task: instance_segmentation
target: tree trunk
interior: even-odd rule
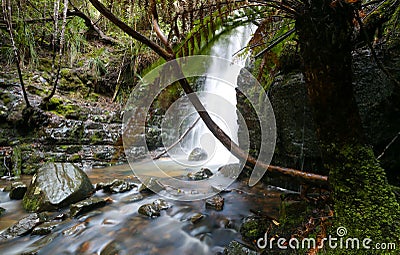
[[[11,4],[5,0],[2,0],[2,7],[3,17],[8,29],[13,49],[17,71],[20,82],[21,87],[24,99],[26,104],[26,108],[30,108],[31,107],[27,94],[25,87],[23,78],[20,63],[21,65],[21,61],[19,51],[16,45],[14,38],[14,34],[12,26],[12,19]]]
[[[335,204],[336,222],[336,227],[341,226],[347,228],[352,237],[375,237],[374,241],[398,238],[398,228],[396,224],[399,218],[399,206],[387,182],[384,170],[379,165],[366,141],[356,102],[353,94],[352,75],[352,37],[354,30],[355,6],[339,0],[335,5],[330,1],[324,0],[313,0],[303,10],[296,21],[296,29],[298,33],[304,65],[304,74],[307,85],[309,99],[317,129],[317,135],[321,141],[323,161],[330,171],[329,180],[332,187]]]

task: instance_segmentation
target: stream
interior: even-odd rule
[[[161,196],[149,192],[141,193],[144,197],[137,202],[139,192],[137,188],[125,193],[107,194],[102,191],[97,191],[94,196],[101,197],[110,197],[113,202],[105,207],[84,214],[77,218],[62,221],[50,234],[43,236],[29,235],[10,240],[0,241],[0,254],[6,255],[21,254],[180,254],[218,254],[223,252],[224,247],[232,240],[241,240],[239,229],[242,219],[251,214],[250,210],[260,210],[271,217],[277,217],[280,203],[280,190],[260,184],[250,188],[245,181],[236,181],[221,195],[225,200],[224,210],[218,211],[206,208],[204,200],[188,202],[183,201],[167,200],[173,206],[169,209],[162,212],[159,218],[150,218],[139,214],[138,209],[141,205],[152,202]],[[21,201],[9,200],[7,192],[0,192],[0,206],[8,210],[0,219],[0,232],[27,214],[22,210]],[[117,178],[134,180],[131,170],[128,165],[121,165],[107,168],[89,170],[88,175],[93,183],[110,180]],[[204,215],[203,219],[195,223],[190,222],[191,217],[199,213]],[[7,181],[2,180],[1,186],[5,185]],[[25,177],[24,181],[28,181]]]
[[[171,254],[189,255],[222,254],[226,246],[233,240],[243,242],[239,231],[243,218],[252,214],[250,210],[259,211],[271,217],[278,218],[282,190],[260,183],[250,188],[245,181],[236,180],[227,176],[218,170],[220,166],[238,161],[230,161],[231,155],[209,132],[203,123],[199,123],[185,141],[181,145],[189,151],[199,146],[206,150],[211,159],[194,166],[192,162],[186,162],[187,155],[181,160],[176,160],[172,157],[159,159],[156,164],[150,163],[136,164],[135,173],[156,178],[167,185],[169,181],[161,178],[154,169],[159,168],[175,181],[187,179],[188,171],[197,171],[205,166],[211,169],[213,176],[206,182],[198,182],[195,186],[196,190],[187,190],[199,195],[190,196],[192,202],[179,198],[179,192],[185,192],[185,187],[179,187],[171,194],[140,192],[138,187],[124,193],[111,194],[99,189],[93,196],[104,198],[112,202],[101,208],[83,214],[76,218],[68,218],[59,222],[49,235],[29,235],[0,241],[0,254],[5,255],[30,254],[97,254],[103,255],[120,254]],[[217,118],[212,117],[237,143],[237,125],[235,84],[227,86],[217,80],[207,79],[202,90],[207,95],[200,98],[208,110],[224,120],[224,123]],[[237,28],[229,35],[222,36],[213,46],[210,54],[231,60],[243,66],[245,60],[233,55],[246,45],[252,32],[251,26]],[[109,182],[115,179],[126,180],[135,183],[139,186],[140,182],[133,174],[130,164],[90,170],[86,172],[94,185],[100,182]],[[6,212],[0,219],[0,233],[28,214],[23,209],[20,201],[10,200],[7,192],[0,192],[0,207],[6,208]],[[138,214],[139,207],[160,198],[164,199],[173,207],[162,211],[160,217],[152,218]],[[223,211],[206,208],[203,194],[220,186],[224,187],[221,195],[224,199]],[[224,68],[216,64],[209,67],[237,78],[238,73],[231,73],[229,68]],[[0,188],[8,185],[7,181],[0,179]],[[31,177],[22,176],[22,181],[28,184]],[[69,213],[67,208],[53,214]],[[229,103],[221,106],[221,98]],[[200,220],[193,220],[194,216],[202,216]],[[204,139],[210,137],[214,140]],[[216,94],[219,98],[215,99]]]

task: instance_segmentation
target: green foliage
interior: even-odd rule
[[[68,23],[66,28],[65,43],[66,41],[65,49],[68,49],[66,53],[69,57],[69,64],[72,68],[76,60],[80,58],[81,54],[85,52],[88,46],[88,43],[85,37],[86,26],[83,20],[79,18],[75,17]]]

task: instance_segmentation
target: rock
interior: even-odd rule
[[[60,224],[59,222],[46,222],[42,224],[41,224],[33,229],[31,234],[34,235],[46,235],[51,233],[54,228]]]
[[[121,193],[126,192],[131,190],[136,186],[133,184],[123,180],[116,179],[109,183],[105,183],[107,184],[101,183],[97,184],[96,186],[96,190],[101,189],[102,189],[106,192],[113,193]]]
[[[204,149],[197,147],[191,151],[191,152],[188,158],[189,161],[199,161],[207,159],[208,155],[206,151]]]
[[[140,185],[139,190],[139,192],[146,190],[150,190],[154,192],[160,192],[160,191],[165,189],[164,185],[162,184],[156,179],[152,177],[147,179]]]
[[[166,210],[173,206],[169,204],[169,203],[162,199],[157,199],[151,204],[145,204],[141,206],[140,207],[138,210],[139,213],[146,216],[154,218],[160,216],[160,211],[162,210]]]
[[[200,180],[207,179],[213,175],[212,171],[210,169],[206,168],[202,168],[200,171],[193,173],[188,173],[188,178],[192,180]]]
[[[55,210],[87,198],[94,192],[94,188],[85,172],[74,165],[70,163],[48,163],[38,170],[38,173],[33,176],[32,181],[23,199],[23,205],[26,210],[35,212]]]
[[[290,168],[301,168],[308,171],[326,175],[321,157],[319,145],[320,143],[316,135],[312,112],[307,97],[307,87],[303,75],[299,72],[279,72],[268,90],[268,94],[276,117],[276,127],[277,137],[275,151],[271,164],[284,166]],[[400,94],[397,88],[387,75],[383,75],[376,63],[370,62],[370,50],[364,47],[353,51],[353,88],[366,138],[373,147],[376,156],[380,155],[391,140],[396,136],[400,129]],[[258,124],[259,120],[245,96],[237,93],[237,108],[245,117],[245,123],[239,123],[238,142],[244,149],[250,141],[250,153],[255,157],[259,150],[261,138],[261,131]],[[398,171],[400,164],[399,150],[400,146],[400,139],[396,139],[380,159],[380,164],[387,171],[389,184],[400,186],[400,176]],[[379,58],[381,58],[385,65],[398,68],[400,61],[397,54],[393,52],[393,47],[389,50],[382,45],[383,49],[376,49]],[[298,185],[292,184],[286,180],[265,178],[265,183],[294,190],[299,189]],[[239,75],[238,80],[238,91],[248,91],[253,87],[246,75]],[[397,72],[393,72],[393,76],[399,76]],[[248,132],[248,137],[244,134]]]
[[[124,249],[121,244],[120,244],[115,241],[113,241],[109,243],[101,250],[100,255],[114,255],[125,254],[120,252],[122,251],[120,250],[124,250]]]
[[[62,234],[65,236],[77,236],[79,235],[86,230],[88,224],[85,220],[84,222],[81,222],[63,231]]]
[[[219,173],[228,178],[231,178],[236,179],[239,175],[242,172],[240,171],[244,168],[240,165],[242,164],[227,164],[229,165],[225,165],[219,168],[218,171]]]
[[[157,200],[153,201],[153,204],[157,210],[166,210],[172,207],[173,206],[164,200],[162,199],[155,199]]]
[[[152,217],[152,218],[160,216],[160,210],[153,204],[145,204],[141,206],[140,206],[138,210],[139,214],[141,214],[145,216]]]
[[[217,195],[213,197],[206,200],[206,208],[213,209],[219,211],[223,210],[224,202],[224,198],[223,198],[219,195]]]
[[[47,219],[47,215],[43,213],[33,213],[23,218],[0,234],[0,238],[5,239],[16,238],[14,237],[22,236],[27,234],[36,226],[46,221]]]
[[[264,237],[265,233],[267,230],[269,225],[269,221],[266,220],[261,217],[253,216],[248,216],[243,219],[239,230],[242,236],[243,240],[245,240],[251,242],[260,238]]]
[[[198,213],[194,215],[190,218],[190,221],[194,224],[198,222],[206,216],[200,213]]]
[[[70,215],[71,217],[75,217],[80,215],[82,214],[98,208],[104,207],[107,203],[104,199],[96,197],[92,197],[71,205],[70,210]]]
[[[23,199],[24,195],[25,194],[27,190],[27,186],[24,183],[20,182],[14,182],[13,184],[12,182],[11,189],[9,195],[10,199],[18,200]]]
[[[231,241],[228,245],[224,250],[224,255],[257,255],[258,253],[248,248],[244,245],[236,241]]]
[[[135,195],[124,197],[122,200],[122,202],[126,203],[130,203],[139,201],[143,199],[144,198],[142,194],[133,194]]]
[[[0,216],[2,216],[6,211],[7,210],[1,207],[0,208]]]

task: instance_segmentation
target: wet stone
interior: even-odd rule
[[[141,206],[140,206],[138,210],[139,214],[141,214],[145,216],[152,217],[152,218],[160,216],[160,210],[153,204],[145,204]]]
[[[218,171],[219,173],[228,178],[232,178],[236,179],[240,174],[240,173],[243,168],[240,164],[227,164],[229,165],[225,165],[219,168]]]
[[[128,182],[123,180],[116,179],[109,183],[98,183],[96,186],[96,190],[104,189],[103,190],[104,192],[113,193],[121,193],[126,192],[132,190],[135,186],[135,184],[131,183]]]
[[[224,255],[255,255],[259,254],[257,252],[250,249],[244,245],[236,241],[231,241],[228,246],[224,249]]]
[[[85,172],[76,166],[70,163],[47,163],[33,176],[32,181],[23,199],[23,205],[26,210],[34,212],[47,211],[55,210],[64,207],[82,200],[90,196],[94,190],[93,186]]]
[[[189,161],[199,161],[204,160],[208,158],[208,154],[207,153],[204,149],[197,147],[193,149],[189,155],[188,158]]]
[[[61,233],[65,236],[77,236],[82,233],[82,232],[86,230],[88,222],[81,222],[77,224],[68,229],[65,230]]]
[[[112,255],[121,254],[121,250],[123,250],[123,247],[118,243],[114,241],[113,241],[109,243],[101,250],[100,255]]]
[[[164,200],[162,199],[155,199],[157,200],[153,201],[153,204],[157,210],[166,210],[172,207],[173,206]]]
[[[46,221],[47,219],[47,215],[43,213],[33,213],[23,218],[0,234],[0,239],[9,239],[28,234],[34,227]]]
[[[162,210],[166,210],[172,207],[172,205],[162,199],[155,199],[152,204],[145,204],[141,206],[138,210],[139,213],[146,216],[154,218],[160,216],[160,211]]]
[[[46,222],[42,224],[41,224],[33,229],[31,234],[34,235],[45,235],[50,234],[55,227],[61,223],[58,222]]]
[[[154,192],[158,192],[165,189],[164,185],[160,183],[157,179],[151,177],[151,178],[146,179],[140,186],[139,188],[139,192],[146,191],[144,190],[149,190]]]
[[[212,171],[210,169],[206,168],[202,168],[200,171],[193,173],[188,173],[188,178],[192,180],[200,180],[207,179],[213,175]]]
[[[7,210],[1,207],[0,208],[0,216],[2,216],[6,211]]]
[[[144,198],[142,194],[133,194],[135,195],[128,196],[123,198],[122,201],[122,202],[127,203],[131,203],[139,201],[143,199]]]
[[[27,186],[24,183],[20,182],[15,182],[11,184],[11,189],[9,195],[10,199],[17,200],[19,200],[23,198],[27,190]]]
[[[219,211],[223,210],[224,202],[224,198],[223,198],[219,195],[217,195],[213,197],[206,200],[206,208],[213,209]]]
[[[198,222],[206,216],[200,213],[198,213],[194,215],[190,218],[190,221],[194,224]]]
[[[104,199],[96,197],[92,197],[87,199],[71,205],[70,210],[70,215],[71,217],[75,217],[87,212],[91,211],[98,208],[104,207],[107,203]]]

